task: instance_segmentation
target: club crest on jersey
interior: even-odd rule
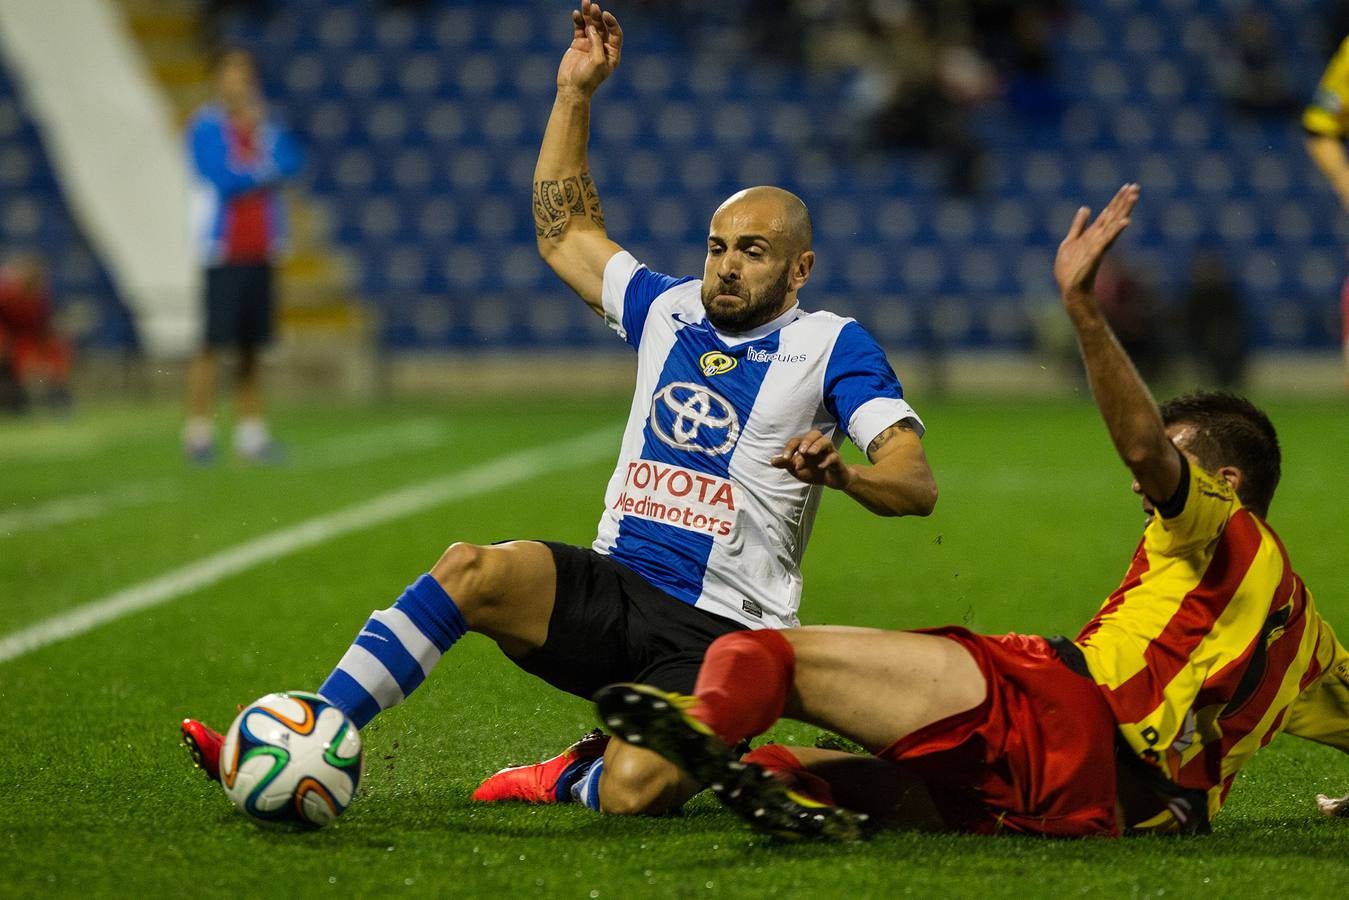
[[[730,402],[716,392],[702,385],[683,382],[672,382],[653,395],[649,423],[653,434],[665,444],[680,450],[717,456],[727,453],[735,446],[741,431],[738,415]]]
[[[719,351],[714,350],[704,353],[699,359],[699,364],[702,372],[705,376],[710,377],[730,371],[737,367],[737,360]]]

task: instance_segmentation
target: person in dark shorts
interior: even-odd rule
[[[589,550],[525,540],[485,546],[457,542],[389,608],[374,612],[318,692],[362,727],[381,711],[403,701],[466,630],[490,636],[513,661],[558,688],[585,696],[608,681],[645,676],[674,690],[690,690],[703,649],[724,632],[795,625],[802,592],[801,565],[823,490],[838,490],[879,516],[927,515],[936,504],[936,485],[921,442],[924,427],[878,344],[855,320],[801,309],[797,298],[815,262],[809,213],[800,198],[778,187],[756,186],[733,194],[712,215],[702,279],[653,273],[609,238],[586,159],[590,97],[618,63],[623,36],[616,17],[586,0],[572,15],[572,41],[558,69],[556,101],[547,124],[535,172],[533,206],[539,249],[547,264],[637,353],[634,398],[594,542]],[[694,789],[672,764],[638,747],[596,735],[539,764],[505,769],[487,778],[473,795],[478,801],[578,802],[607,813],[656,814],[679,807]],[[181,728],[208,773],[218,772],[219,735],[190,719]],[[833,440],[843,432],[867,455],[867,463],[846,464]]]
[[[183,434],[184,450],[191,461],[209,462],[215,454],[213,415],[219,353],[232,350],[238,353],[238,371],[235,450],[246,459],[263,463],[275,457],[275,446],[264,417],[259,355],[272,336],[275,311],[273,266],[286,243],[285,208],[279,184],[299,171],[303,156],[292,134],[268,114],[260,91],[256,63],[248,52],[234,48],[219,55],[215,69],[217,100],[197,110],[188,127],[188,150],[194,176],[192,217],[196,247],[202,264],[205,311],[205,339],[189,368],[189,416]]]
[[[691,698],[643,684],[616,684],[596,694],[600,718],[616,735],[662,754],[705,785],[755,828],[780,835],[856,839],[878,822],[979,833],[1016,832],[1056,836],[1110,836],[1161,831],[1203,834],[1226,800],[1241,768],[1280,732],[1349,751],[1349,654],[1323,618],[1267,518],[1281,470],[1277,433],[1267,416],[1244,398],[1213,391],[1187,395],[1157,406],[1097,305],[1093,289],[1100,260],[1131,219],[1139,187],[1125,184],[1092,226],[1087,208],[1080,208],[1054,262],[1064,306],[1075,329],[1093,396],[1149,518],[1123,581],[1073,640],[1017,634],[986,637],[956,626],[921,631],[821,628],[743,632],[722,636],[710,646]],[[767,730],[782,715],[835,730],[873,754],[767,745],[741,757],[732,747]],[[1318,811],[1329,816],[1349,816],[1349,798],[1317,797]]]

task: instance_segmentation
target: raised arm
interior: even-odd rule
[[[605,264],[621,248],[607,237],[599,197],[588,168],[587,153],[591,99],[595,90],[619,64],[623,35],[617,19],[589,0],[583,0],[581,9],[572,13],[573,39],[560,64],[557,75],[557,94],[545,131],[534,174],[532,203],[539,253],[552,270],[597,312],[602,314],[601,294]]]
[[[1309,155],[1318,168],[1325,176],[1345,209],[1349,211],[1349,159],[1342,138],[1308,134],[1305,140],[1305,145]]]
[[[1130,469],[1146,496],[1156,503],[1164,503],[1174,495],[1181,479],[1181,460],[1166,431],[1156,403],[1101,312],[1094,295],[1094,280],[1104,255],[1130,221],[1129,217],[1139,196],[1138,184],[1125,184],[1091,225],[1089,208],[1079,208],[1057,254],[1053,270],[1060,289],[1062,301],[1075,330],[1092,393],[1120,457]]]

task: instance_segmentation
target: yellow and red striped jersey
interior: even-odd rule
[[[1171,517],[1155,514],[1144,533],[1125,578],[1075,640],[1129,747],[1180,787],[1206,791],[1210,817],[1221,808],[1237,772],[1255,752],[1284,730],[1349,751],[1349,656],[1315,608],[1311,594],[1293,569],[1280,539],[1262,519],[1243,507],[1227,481],[1189,462],[1182,509]],[[1139,825],[1140,830],[1175,827],[1169,812]]]
[[[1339,47],[1322,75],[1312,99],[1303,112],[1302,123],[1305,130],[1309,133],[1327,137],[1344,137],[1349,128],[1349,37]]]

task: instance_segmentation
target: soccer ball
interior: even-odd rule
[[[344,713],[316,694],[292,691],[268,694],[243,709],[228,729],[221,752],[221,782],[229,799],[242,811],[257,821],[320,827],[332,822],[348,806],[358,787],[362,765],[362,743],[356,726]]]

